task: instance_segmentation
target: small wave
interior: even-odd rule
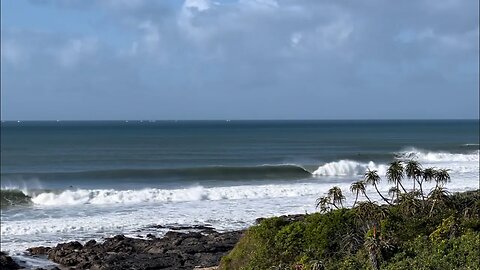
[[[7,178],[11,177],[34,178],[45,180],[67,180],[90,179],[168,179],[195,180],[238,180],[261,179],[297,179],[311,176],[311,173],[301,166],[293,164],[282,164],[278,165],[242,166],[235,167],[231,166],[215,166],[192,168],[154,169],[127,169],[105,170],[92,171],[70,172],[46,173],[25,173],[5,174],[1,175]]]
[[[377,170],[379,174],[385,174],[386,170],[386,165],[381,165],[383,164],[378,165],[371,161],[367,163],[361,163],[356,161],[348,160],[341,160],[339,161],[327,163],[321,166],[316,170],[312,174],[316,176],[356,176],[363,175],[367,169]]]
[[[0,204],[1,208],[17,205],[27,205],[32,203],[31,198],[31,197],[27,195],[23,192],[21,190],[13,189],[1,189],[0,192]]]

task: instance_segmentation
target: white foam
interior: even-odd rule
[[[464,154],[460,153],[436,152],[431,152],[419,150],[414,148],[397,153],[397,158],[401,160],[406,159],[413,159],[418,161],[425,167],[433,166],[434,167],[451,169],[452,172],[465,173],[478,173],[479,168],[478,164],[479,160],[480,151],[476,151]],[[360,176],[364,174],[367,169],[377,170],[380,176],[384,176],[388,167],[388,164],[377,164],[372,161],[368,162],[361,162],[349,160],[338,160],[340,161],[331,162],[321,165],[312,174],[315,176]]]
[[[321,166],[316,170],[312,174],[316,176],[359,176],[364,174],[367,169],[376,170],[378,171],[379,175],[384,175],[386,171],[386,165],[381,165],[383,164],[378,165],[371,161],[367,163],[361,163],[356,161],[346,160],[341,160],[339,161],[327,163]]]
[[[256,185],[250,185],[206,188],[199,186],[181,189],[165,189],[149,188],[137,190],[92,189],[92,190],[81,189],[75,190],[67,190],[59,193],[49,192],[41,193],[32,197],[33,204],[47,206],[78,205],[89,204],[97,205],[110,204],[124,204],[147,203],[195,201],[212,200],[230,200],[285,197],[295,197],[309,195],[317,193],[319,189],[324,187],[328,183],[312,185],[305,184]]]
[[[442,163],[459,162],[477,162],[478,164],[480,152],[479,150],[469,153],[464,154],[460,153],[436,152],[429,152],[420,150],[413,148],[399,153],[399,158],[414,159],[418,160],[421,163],[444,162]]]

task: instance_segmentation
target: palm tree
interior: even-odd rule
[[[343,208],[343,200],[345,200],[345,196],[343,196],[343,194],[340,188],[341,187],[335,186],[328,190],[328,197],[330,197],[332,202],[332,204],[335,208],[339,209],[338,204]]]
[[[396,161],[392,162],[387,170],[386,175],[388,181],[395,184],[396,188],[399,192],[399,185],[406,194],[406,191],[401,182],[404,176],[404,168],[401,162],[402,161]],[[398,198],[398,192],[397,194],[397,200]]]
[[[405,172],[408,178],[413,180],[413,189],[415,192],[416,186],[415,188],[415,184],[422,174],[421,166],[419,162],[414,160],[409,160],[406,165],[405,168]],[[423,190],[421,190],[420,191],[423,195]]]
[[[358,227],[364,233],[368,232],[372,227],[378,227],[381,222],[381,220],[385,218],[387,214],[386,209],[372,202],[360,201],[357,206],[354,210],[354,219]]]
[[[381,219],[385,218],[387,213],[385,211],[382,207],[372,202],[367,202],[363,201],[358,203],[358,205],[355,209],[355,213],[357,217],[358,217],[363,221],[375,221],[379,222]]]
[[[367,237],[365,240],[364,245],[366,249],[368,252],[371,265],[373,270],[380,270],[379,264],[378,257],[380,253],[380,245],[378,239],[377,239],[373,237]]]
[[[448,174],[449,169],[440,169],[436,171],[434,178],[436,182],[436,187],[441,186],[443,187],[446,183],[450,182],[450,178],[451,180],[449,173]]]
[[[325,213],[329,211],[330,209],[330,198],[327,196],[321,196],[323,197],[319,197],[316,201],[316,208],[320,208],[320,212],[323,213]]]
[[[399,188],[394,186],[390,188],[388,192],[389,196],[391,196],[391,201],[394,202],[394,198],[396,194],[397,197],[397,202],[398,200],[398,195],[400,194],[400,190],[398,189]]]
[[[351,184],[350,189],[350,190],[352,193],[356,193],[356,196],[355,201],[352,207],[356,207],[355,206],[358,200],[359,193],[361,193],[366,197],[368,201],[370,201],[369,197],[366,194],[364,181],[360,180]]]
[[[426,183],[433,181],[435,177],[436,173],[436,169],[434,167],[430,167],[425,169],[422,171],[422,178],[421,176],[422,182],[419,183],[423,183],[423,181],[428,182]],[[425,198],[422,192],[422,198],[424,202],[425,200]]]
[[[435,179],[437,172],[435,168],[433,167],[429,167],[424,170],[422,174],[423,180],[426,182],[430,182]]]
[[[437,186],[430,192],[429,196],[429,200],[433,201],[432,202],[432,205],[430,210],[429,212],[429,216],[431,216],[436,205],[443,204],[444,204],[451,198],[447,195],[449,195],[449,193],[444,187],[438,186]]]
[[[370,170],[368,167],[366,174],[365,172],[364,179],[366,184],[372,184],[375,188],[380,197],[386,202],[390,205],[392,204],[380,193],[378,189],[377,184],[380,180],[380,178],[376,170]]]
[[[373,232],[372,236],[367,236],[365,239],[364,246],[367,251],[368,251],[371,264],[372,268],[376,270],[380,270],[379,262],[378,258],[382,259],[382,253],[381,251],[385,249],[390,249],[394,247],[388,242],[391,242],[387,239],[383,239],[382,235],[376,233],[376,227],[373,227]]]
[[[398,203],[402,212],[407,215],[415,215],[420,206],[419,200],[416,198],[419,196],[418,191],[410,191],[412,192],[405,193],[400,195],[399,201]]]

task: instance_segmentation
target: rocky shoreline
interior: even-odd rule
[[[54,247],[32,247],[27,250],[27,255],[37,258],[44,258],[60,265],[51,269],[100,269],[104,270],[137,269],[163,269],[167,270],[180,269],[216,269],[222,257],[232,250],[243,234],[245,230],[223,232],[219,232],[208,226],[169,226],[155,225],[154,228],[170,230],[161,238],[148,233],[144,238],[135,238],[118,235],[106,239],[102,242],[91,240],[83,244],[76,241],[58,244]],[[16,262],[2,251],[0,259],[0,269],[21,269],[22,262]],[[303,219],[305,215],[290,215],[280,217],[290,222]],[[258,218],[255,223],[261,222],[264,218]]]
[[[55,247],[35,247],[27,250],[31,256],[43,256],[67,269],[93,269],[115,270],[126,269],[198,269],[217,266],[222,256],[231,250],[241,237],[243,231],[237,231],[221,233],[215,231],[197,232],[190,232],[186,233],[173,231],[169,231],[161,239],[149,234],[146,239],[132,238],[121,235],[106,239],[101,243],[91,240],[82,245],[78,242],[71,242],[59,244]]]

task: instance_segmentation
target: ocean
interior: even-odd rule
[[[89,121],[1,122],[1,176],[2,204],[6,200],[10,206],[3,205],[1,212],[1,249],[20,256],[29,247],[41,245],[51,246],[61,242],[75,240],[100,239],[120,233],[136,237],[150,233],[161,235],[166,230],[151,225],[209,225],[219,230],[243,229],[255,223],[255,218],[286,214],[315,212],[315,199],[335,185],[340,186],[347,198],[347,205],[352,204],[354,197],[348,190],[350,184],[360,179],[367,168],[378,170],[383,176],[389,162],[398,159],[411,158],[420,161],[424,167],[449,168],[452,180],[447,186],[451,192],[479,189],[479,120],[411,121],[378,121]],[[384,179],[379,188],[387,194],[390,185]],[[25,203],[23,195],[31,196],[31,203]],[[378,200],[372,188],[369,193]]]

